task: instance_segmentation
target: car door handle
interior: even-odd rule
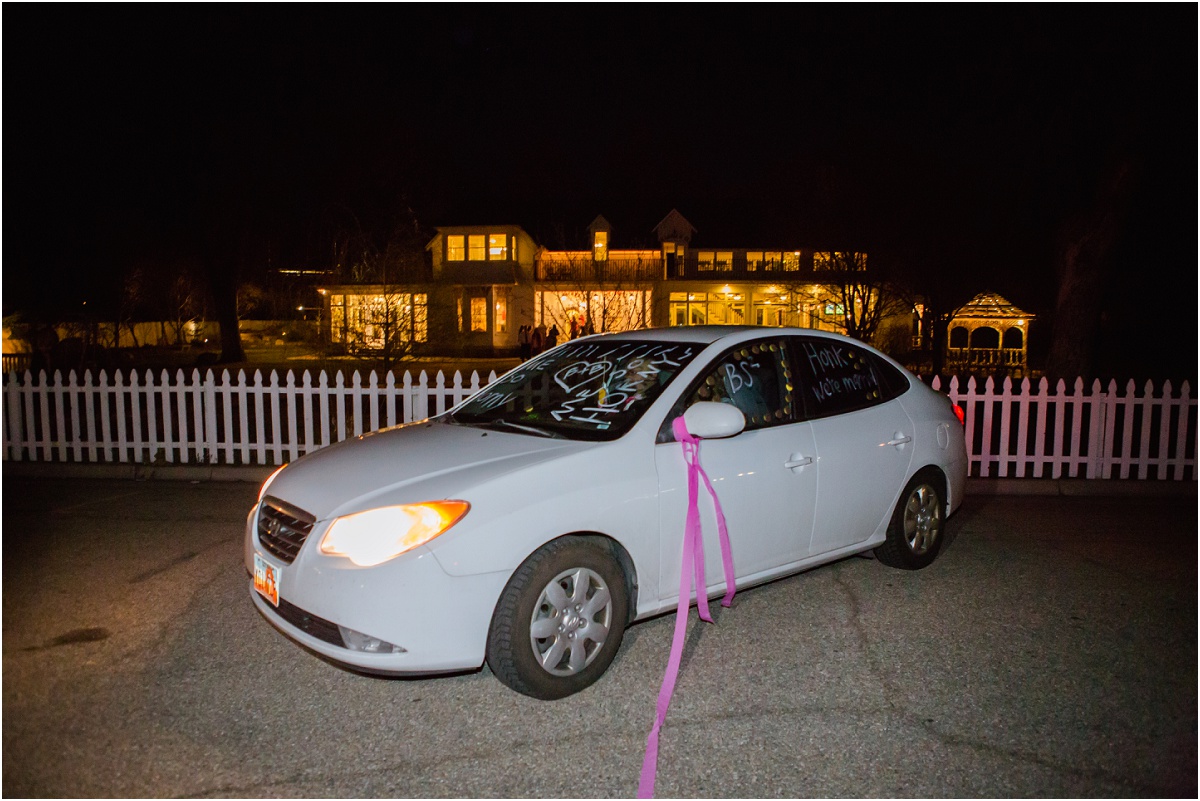
[[[813,460],[812,457],[802,456],[799,454],[793,454],[790,460],[784,463],[784,467],[788,469],[793,469],[800,468],[812,464]]]
[[[893,446],[901,446],[910,442],[911,442],[911,436],[904,435],[900,432],[896,432],[893,439],[887,442],[886,445]]]

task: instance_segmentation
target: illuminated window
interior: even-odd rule
[[[447,238],[447,261],[461,261],[465,260],[465,237],[462,235],[449,235]]]
[[[608,254],[608,232],[604,231],[596,231],[594,234],[594,259],[597,261],[606,261]]]
[[[711,293],[698,292],[684,293],[674,292],[669,295],[669,324],[675,326],[713,324],[743,324],[746,319],[746,304],[741,294]]]
[[[503,296],[498,296],[495,305],[495,323],[496,331],[502,333],[507,332],[507,298]]]
[[[413,342],[426,342],[428,337],[427,306],[427,294],[396,293],[392,294],[331,296],[331,341],[350,344],[367,349],[391,348]]]
[[[344,295],[331,295],[330,299],[331,341],[339,343],[345,342],[346,337],[345,326]]]
[[[719,271],[732,271],[732,251],[716,252],[716,269]]]
[[[747,267],[747,271],[756,271],[762,268],[763,264],[763,252],[748,252],[746,253]]]
[[[482,261],[486,260],[486,246],[485,248],[486,239],[485,235],[480,234],[478,235],[468,235],[468,257],[470,261]]]
[[[799,271],[799,252],[784,252],[782,255],[782,269],[785,271]]]
[[[471,332],[487,332],[487,299],[483,297],[472,297],[470,309]]]
[[[715,262],[715,253],[710,251],[697,251],[697,268],[701,271],[713,271]]]
[[[508,260],[508,255],[507,236],[504,234],[491,234],[488,236],[489,246],[488,244],[489,253],[488,258],[491,260]]]
[[[778,270],[782,261],[782,253],[778,252],[766,252],[763,254],[764,260],[764,269],[768,271]]]

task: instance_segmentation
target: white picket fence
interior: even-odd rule
[[[342,374],[285,373],[221,375],[194,369],[189,377],[182,371],[131,377],[68,373],[68,377],[9,373],[4,380],[3,460],[9,461],[279,465],[332,443],[376,429],[437,414],[464,400],[497,377],[493,371],[484,382],[473,372],[467,382],[458,371],[448,384],[444,373],[396,376],[352,373],[348,386]],[[956,376],[945,384],[936,376],[931,383],[964,409],[971,477],[1196,480],[1196,405],[1186,380],[1177,395],[1168,380],[1157,394],[1150,381],[1139,391],[1132,380],[1120,392],[1117,382],[1067,385],[1005,379],[998,388],[990,378],[980,386],[972,377],[963,387]]]

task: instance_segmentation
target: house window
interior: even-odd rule
[[[366,349],[380,349],[427,341],[428,331],[428,303],[426,294],[391,293],[387,294],[331,296],[331,342],[344,343]]]
[[[466,259],[465,250],[465,237],[462,235],[447,235],[447,261],[462,261]]]
[[[344,295],[330,295],[331,342],[340,343],[345,342],[345,320],[344,299]]]
[[[485,248],[486,238],[484,234],[477,235],[468,235],[468,257],[470,261],[482,261],[486,260],[486,246]]]
[[[732,252],[728,251],[716,252],[716,270],[721,271],[732,271]]]
[[[763,264],[763,252],[748,252],[746,253],[747,267],[747,271],[756,271],[762,268]]]
[[[782,269],[785,271],[799,271],[799,263],[800,251],[795,251],[793,252],[784,252],[782,255]]]
[[[507,332],[507,298],[502,295],[497,297],[495,305],[495,324],[497,332],[502,333]]]
[[[715,253],[710,251],[697,251],[697,268],[701,271],[713,271],[715,262]]]
[[[487,332],[487,299],[483,297],[471,297],[470,314],[471,332]]]
[[[672,326],[715,324],[727,324],[740,325],[746,322],[746,303],[743,296],[739,293],[674,292],[669,295],[669,321]]]
[[[489,252],[488,256],[489,260],[507,260],[508,256],[507,235],[503,234],[488,234],[489,248]]]
[[[764,270],[771,271],[778,270],[782,260],[782,252],[764,252]]]
[[[608,256],[608,232],[604,231],[596,231],[594,234],[594,261],[606,261]]]

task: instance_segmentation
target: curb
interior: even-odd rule
[[[156,480],[243,482],[261,484],[277,468],[256,466],[111,464],[83,464],[40,462],[18,462],[4,461],[3,466],[3,476],[7,478],[133,480],[137,481]]]
[[[1197,497],[1197,480],[1086,479],[1080,478],[1053,479],[983,478],[967,478],[965,494],[975,496],[1000,495],[1082,497]]]
[[[198,482],[243,482],[261,484],[277,468],[270,466],[99,464],[83,464],[48,462],[23,462],[3,461],[3,477],[34,479],[94,479],[143,481],[150,480],[172,480]],[[972,496],[1151,497],[1197,497],[1197,480],[1080,479],[967,478],[965,494]]]

